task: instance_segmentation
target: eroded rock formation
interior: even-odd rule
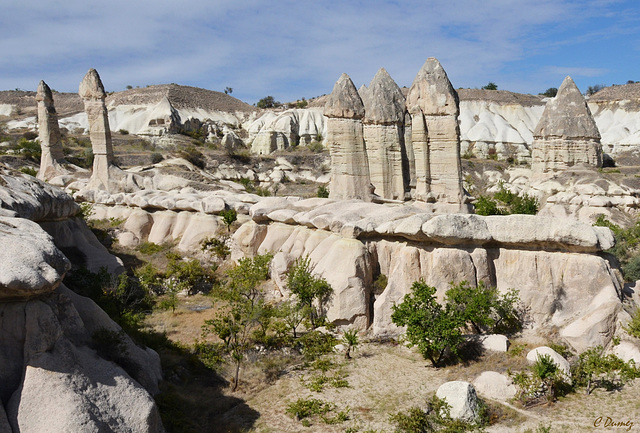
[[[403,200],[405,196],[405,179],[403,165],[405,99],[399,87],[384,68],[381,68],[374,77],[368,88],[363,86],[359,91],[365,107],[364,126],[364,137],[369,165],[371,182],[374,186],[376,194],[387,199]]]
[[[546,173],[560,171],[578,164],[599,168],[602,164],[602,149],[600,141],[600,134],[587,103],[572,79],[567,76],[564,80],[555,98],[548,102],[541,118],[534,132],[534,139],[532,147],[532,172],[539,177]]]
[[[96,70],[92,68],[88,72],[83,79],[79,87],[79,95],[83,100],[89,123],[89,130],[91,143],[94,156],[93,167],[93,171],[90,182],[91,187],[97,189],[109,190],[109,169],[114,161],[111,133],[109,126],[108,112],[105,103],[106,95],[103,84]]]
[[[38,106],[38,122],[39,138],[42,152],[41,156],[40,169],[36,178],[43,180],[50,179],[61,174],[68,172],[62,164],[67,164],[64,157],[58,119],[54,104],[52,93],[49,87],[44,81],[40,81],[37,91],[36,98]]]
[[[353,83],[347,74],[342,74],[328,98],[324,110],[324,114],[327,118],[327,143],[331,156],[331,169],[330,198],[337,199],[358,199],[366,201],[371,201],[372,191],[368,160],[364,141],[362,119],[365,113],[364,106],[360,97]]]
[[[3,271],[0,280],[0,424],[0,431],[26,432],[63,431],[77,433],[90,431],[139,432],[164,432],[157,408],[150,393],[157,393],[161,372],[158,355],[153,350],[140,348],[91,300],[75,294],[61,283],[71,264],[59,247],[62,238],[49,235],[42,227],[56,228],[70,222],[77,225],[63,233],[68,246],[81,256],[84,251],[94,255],[98,250],[88,251],[78,244],[71,245],[75,237],[92,236],[95,243],[99,243],[84,224],[74,218],[79,208],[68,195],[29,176],[1,167],[0,174],[0,237]],[[120,364],[104,358],[99,350],[114,350],[99,345],[93,337],[97,331],[120,335],[125,351],[111,354]]]
[[[412,145],[415,159],[416,179],[415,198],[420,201],[440,203],[453,212],[467,210],[464,205],[465,195],[462,185],[462,173],[460,159],[460,133],[458,124],[459,106],[458,97],[440,63],[434,58],[429,58],[417,74],[407,96],[407,108],[412,118]]]

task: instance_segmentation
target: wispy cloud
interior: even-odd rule
[[[282,101],[328,93],[341,72],[348,72],[358,86],[369,82],[379,67],[385,67],[400,85],[409,85],[426,58],[432,56],[439,58],[455,87],[475,87],[494,81],[511,90],[535,92],[550,86],[557,75],[565,74],[587,77],[599,77],[613,69],[598,63],[607,53],[581,58],[577,52],[603,38],[624,38],[637,48],[640,34],[636,27],[637,9],[633,0],[484,0],[337,1],[303,2],[296,0],[281,0],[276,3],[257,0],[187,0],[179,3],[165,0],[113,1],[99,5],[85,0],[29,1],[9,0],[0,17],[0,43],[3,48],[3,61],[0,65],[0,88],[34,88],[42,78],[59,91],[74,91],[88,67],[97,67],[108,90],[122,89],[127,85],[140,85],[173,82],[220,90],[227,86],[234,87],[234,95],[251,103],[268,94]],[[578,58],[568,61],[568,51]]]

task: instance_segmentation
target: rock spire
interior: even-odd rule
[[[353,83],[347,74],[342,74],[328,98],[324,108],[324,114],[327,118],[327,144],[331,157],[330,199],[358,199],[370,201],[373,192],[369,172],[369,165],[364,141],[362,120],[365,112],[363,103]]]
[[[465,195],[462,185],[462,174],[460,156],[460,134],[458,122],[459,108],[458,96],[440,63],[434,58],[429,58],[419,71],[408,93],[406,107],[412,118],[412,131],[411,138],[415,161],[416,182],[415,197],[418,201],[441,203],[450,211],[465,211]]]
[[[599,167],[602,165],[602,147],[600,141],[600,134],[587,103],[571,77],[567,76],[560,87],[556,96],[548,102],[541,118],[534,132],[534,140],[532,146],[532,170],[536,176],[549,172],[563,170],[577,164]]]
[[[403,173],[404,129],[405,98],[398,86],[385,69],[381,68],[373,78],[368,88],[363,86],[359,91],[365,107],[364,128],[364,136],[369,164],[371,181],[375,188],[376,194],[387,199],[403,200],[405,195],[405,187]]]
[[[54,104],[52,93],[49,87],[44,81],[40,81],[37,91],[36,98],[38,110],[38,117],[39,139],[42,151],[41,156],[40,169],[36,178],[43,180],[47,180],[59,175],[68,172],[62,165],[67,163],[64,158],[58,119]]]
[[[89,183],[91,187],[109,191],[109,169],[114,160],[111,136],[111,132],[109,127],[108,112],[105,103],[106,94],[101,80],[96,70],[92,68],[87,73],[80,84],[79,89],[79,95],[83,100],[89,123],[90,138],[94,155],[93,172]]]

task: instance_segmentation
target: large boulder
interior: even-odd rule
[[[445,400],[450,407],[450,416],[454,419],[459,419],[468,422],[474,422],[478,421],[480,408],[475,388],[471,383],[462,381],[452,381],[441,385],[436,392],[436,396],[441,399]]]
[[[509,377],[494,371],[485,371],[473,381],[473,385],[479,394],[491,399],[501,401],[507,401],[516,396],[517,388]]]

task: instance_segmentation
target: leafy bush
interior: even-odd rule
[[[333,294],[333,289],[325,279],[312,275],[313,267],[308,257],[301,257],[296,260],[287,273],[287,287],[297,298],[299,307],[307,312],[310,323],[313,328],[317,328],[322,317],[324,317],[324,306]]]
[[[222,218],[224,223],[227,226],[229,233],[231,229],[231,225],[237,220],[237,211],[234,209],[230,209],[226,210],[222,210],[218,215]]]
[[[334,404],[317,399],[299,399],[287,406],[286,413],[298,420],[300,420],[317,415],[323,415],[335,409]]]
[[[41,158],[41,148],[39,140],[30,140],[22,136],[18,141],[16,145],[16,150],[27,159],[34,161],[39,163]]]
[[[570,385],[566,381],[565,374],[557,366],[548,354],[539,355],[535,363],[528,370],[512,375],[513,383],[519,388],[515,397],[519,402],[525,406],[531,406],[543,402],[551,402],[555,400],[557,396],[565,394],[570,389]]]
[[[122,135],[128,135],[129,133],[129,131],[125,129],[119,129],[118,133],[119,132]]]
[[[506,189],[503,182],[499,182],[499,191],[494,194],[493,198],[480,195],[475,204],[476,213],[480,215],[498,215],[521,214],[526,214],[535,215],[538,211],[539,203],[536,198],[525,193],[520,196]]]
[[[317,197],[322,198],[328,198],[329,196],[329,189],[324,185],[320,185],[317,190]]]
[[[427,402],[426,410],[415,406],[404,412],[399,412],[390,416],[389,420],[395,427],[395,433],[419,433],[442,432],[452,432],[482,431],[483,417],[479,423],[473,423],[451,418],[450,413],[450,407],[444,400],[440,399],[434,394]]]
[[[482,87],[482,89],[487,90],[497,90],[498,88],[497,84],[496,84],[493,82],[489,82],[488,84]]]
[[[166,278],[165,283],[168,292],[176,291],[176,293],[187,290],[191,295],[199,291],[205,293],[209,292],[216,280],[213,268],[204,268],[198,259],[182,260],[180,256],[174,253],[168,253],[167,257],[169,260],[165,274]]]
[[[266,109],[264,108],[273,108],[278,107],[282,104],[280,102],[275,100],[273,96],[266,96],[258,101],[256,105],[257,105],[258,108]]]
[[[152,164],[156,164],[164,160],[164,158],[161,153],[155,152],[151,154],[150,159],[151,157],[151,162]]]
[[[208,252],[212,252],[216,257],[222,260],[226,259],[230,255],[231,251],[230,247],[227,244],[229,240],[229,236],[223,236],[219,237],[213,237],[204,239],[201,244],[202,251]]]
[[[595,226],[608,227],[613,233],[616,241],[615,246],[606,252],[614,255],[619,262],[621,269],[626,281],[635,281],[640,278],[638,276],[640,264],[638,257],[638,250],[640,243],[640,220],[635,222],[631,227],[624,229],[606,219],[605,215],[599,215],[593,225]]]
[[[630,335],[637,338],[640,338],[640,308],[636,308],[631,320],[628,325],[624,327],[625,331]]]
[[[159,245],[152,242],[145,241],[138,245],[137,250],[141,253],[145,255],[152,255],[163,251],[167,249],[169,245]]]
[[[541,95],[547,97],[555,97],[557,94],[558,90],[559,89],[551,87],[553,88],[549,88],[544,92],[539,95]]]
[[[337,339],[330,334],[320,332],[316,330],[306,333],[297,340],[297,343],[303,356],[308,360],[314,360],[323,355],[334,352],[333,351],[334,346],[338,343]]]
[[[33,169],[35,168],[25,166],[25,167],[20,168],[20,172],[35,177],[37,176],[37,170]]]

